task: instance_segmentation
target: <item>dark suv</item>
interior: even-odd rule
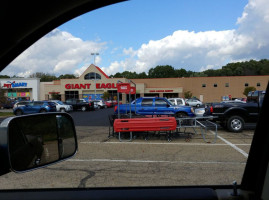
[[[67,99],[65,103],[69,105],[72,105],[74,111],[75,110],[79,110],[83,111],[90,110],[94,110],[94,104],[93,102],[89,102],[84,99]]]
[[[32,101],[34,102],[30,102],[24,106],[17,107],[13,108],[13,113],[16,115],[30,114],[37,113],[52,112],[56,112],[56,104],[52,102],[46,101]]]

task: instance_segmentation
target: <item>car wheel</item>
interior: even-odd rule
[[[100,109],[101,109],[101,106],[99,104],[97,108]]]
[[[183,112],[178,112],[180,113],[176,113],[175,117],[178,118],[184,118],[189,116],[187,114]]]
[[[81,109],[83,112],[86,111],[86,107],[84,106],[82,106]]]
[[[243,130],[244,126],[245,123],[243,118],[239,116],[231,116],[227,121],[227,127],[229,131],[234,132],[241,132]]]
[[[40,110],[40,113],[43,113],[48,112],[44,109]]]
[[[61,108],[60,111],[61,112],[66,112],[65,108]]]
[[[22,110],[16,110],[15,115],[18,116],[23,115],[23,114]]]
[[[196,107],[200,107],[200,104],[197,104]]]

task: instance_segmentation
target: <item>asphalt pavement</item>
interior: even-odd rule
[[[70,187],[74,188],[116,186],[153,186],[198,185],[222,185],[231,184],[235,180],[240,184],[247,159],[250,146],[253,134],[253,130],[245,130],[241,133],[236,134],[222,130],[218,130],[218,135],[216,143],[206,143],[200,133],[194,134],[192,129],[179,135],[169,143],[164,135],[153,135],[146,141],[142,134],[137,137],[131,142],[127,142],[123,135],[124,142],[120,142],[117,136],[108,139],[109,124],[108,115],[114,112],[113,108],[84,112],[71,112],[70,114],[73,118],[75,123],[78,141],[78,151],[76,155],[70,159],[44,168],[24,173],[16,173],[12,172],[0,177],[0,189],[39,188],[53,188]],[[212,141],[214,134],[210,129],[206,137]]]
[[[101,109],[93,111],[88,111],[82,112],[84,111],[71,112],[69,113],[73,118],[75,126],[109,126],[109,123],[108,116],[114,113],[114,108],[108,108],[104,109]]]

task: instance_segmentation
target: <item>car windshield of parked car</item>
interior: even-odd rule
[[[267,7],[257,0],[242,1],[188,0],[184,1],[170,0],[154,1],[131,0],[91,11],[57,27],[27,49],[1,72],[1,98],[19,102],[28,101],[26,106],[0,109],[0,114],[7,112],[1,116],[1,120],[11,116],[55,112],[55,108],[37,109],[30,108],[37,100],[39,105],[43,105],[44,101],[56,100],[59,105],[69,104],[71,111],[61,107],[57,112],[67,112],[74,120],[78,141],[78,152],[74,157],[59,163],[25,173],[11,172],[0,177],[0,189],[49,188],[125,187],[136,186],[219,185],[230,185],[235,179],[240,186],[261,104],[242,103],[240,109],[249,115],[238,112],[239,102],[234,106],[235,112],[230,112],[221,101],[246,98],[249,91],[258,91],[265,90],[269,78],[268,33],[268,9],[269,1],[263,2]],[[169,106],[176,103],[168,98],[177,98],[188,99],[189,106]],[[104,106],[98,107],[91,104],[92,100],[97,103],[103,102]],[[259,92],[255,98],[262,100],[264,94]],[[204,108],[194,110],[202,104],[209,105]],[[183,100],[176,100],[178,105],[182,104]]]
[[[66,105],[61,101],[57,101],[57,103],[61,105]]]
[[[168,104],[175,105],[176,105],[174,100],[170,100],[168,99],[166,100],[170,103]]]

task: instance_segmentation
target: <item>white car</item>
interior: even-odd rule
[[[30,101],[19,101],[21,102],[16,102],[13,107],[13,109],[17,107],[25,106],[26,105],[30,103]]]
[[[169,98],[168,100],[174,105],[180,105],[185,106],[186,104],[184,99],[182,98]]]
[[[200,107],[203,103],[200,101],[196,99],[188,99],[186,102],[187,105],[195,107]]]
[[[50,101],[55,103],[56,104],[56,108],[57,112],[68,112],[73,111],[73,109],[72,105],[68,105],[63,103],[62,101],[58,100],[50,100]]]
[[[103,100],[96,100],[92,101],[94,102],[94,107],[97,109],[103,108],[107,108],[107,106]]]

